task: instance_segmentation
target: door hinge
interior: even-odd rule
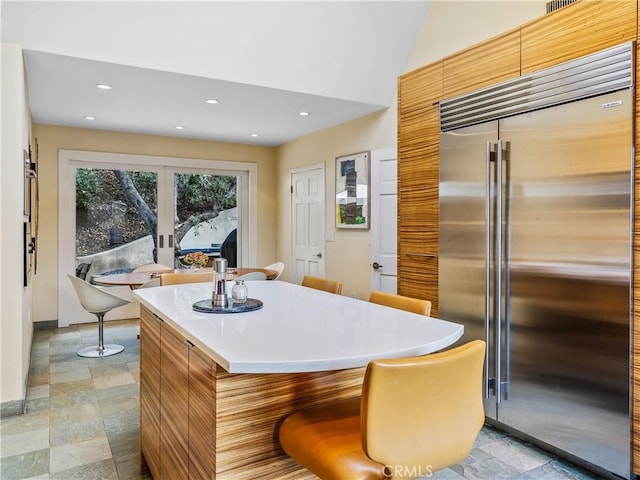
[[[290,193],[293,194],[293,185],[291,185],[290,188]]]

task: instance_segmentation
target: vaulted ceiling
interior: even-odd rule
[[[275,146],[299,137],[388,107],[395,99],[396,79],[402,74],[428,10],[427,1],[257,1],[253,2],[235,1],[140,1],[126,2],[104,1],[1,1],[2,41],[23,46],[33,122],[37,123]],[[107,83],[110,91],[95,87]]]

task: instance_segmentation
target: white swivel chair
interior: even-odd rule
[[[262,272],[250,272],[243,275],[237,277],[233,280],[240,280],[249,281],[258,280],[258,281],[267,279],[266,275]]]
[[[68,276],[84,309],[96,315],[98,319],[99,339],[98,345],[84,348],[78,351],[78,355],[84,357],[107,357],[122,352],[125,347],[114,344],[104,344],[104,315],[108,312],[115,308],[128,304],[132,302],[112,294],[105,290],[89,283],[72,275],[68,274]]]
[[[271,280],[276,280],[280,277],[284,270],[285,266],[286,265],[282,262],[276,262],[267,266],[263,268],[269,270],[274,270],[278,272],[276,276]]]

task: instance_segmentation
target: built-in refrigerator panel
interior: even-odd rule
[[[498,421],[560,449],[625,477],[630,472],[629,381],[629,346],[631,250],[632,93],[629,89],[500,120],[499,136],[506,148],[504,163],[504,275],[503,286],[508,300],[503,311],[502,399],[498,407]]]
[[[493,331],[487,319],[493,317],[493,304],[487,304],[487,296],[494,293],[492,282],[488,282],[488,276],[493,274],[492,255],[486,245],[486,218],[494,210],[487,205],[488,194],[493,205],[496,190],[487,184],[487,170],[492,168],[485,160],[487,142],[496,143],[498,136],[498,122],[494,121],[443,133],[440,140],[439,233],[439,317],[465,324],[464,336],[458,341],[462,344],[477,338],[488,342],[485,376],[485,415],[495,419],[497,415],[495,398],[489,396],[487,386],[488,378],[494,376],[494,358]]]
[[[629,360],[632,188],[632,90],[626,89],[493,121],[442,132],[440,144],[439,317],[465,324],[464,342],[480,337],[489,343],[485,369],[485,414],[496,424],[627,479],[630,474]]]

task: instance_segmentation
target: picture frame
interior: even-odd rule
[[[342,156],[336,158],[335,167],[335,210],[336,228],[345,229],[357,229],[368,230],[370,226],[370,150]]]
[[[30,152],[25,149],[23,152],[24,183],[23,198],[23,214],[29,222],[31,215],[31,177],[30,173],[31,165],[31,159]]]

